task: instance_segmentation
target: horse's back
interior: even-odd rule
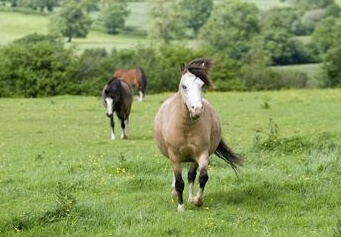
[[[122,68],[124,69],[118,69],[114,72],[113,76],[121,80],[123,80],[131,84],[135,84],[137,80],[137,70],[135,69],[126,69]]]

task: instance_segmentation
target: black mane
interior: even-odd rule
[[[201,79],[205,84],[206,85],[210,87],[213,86],[213,82],[208,78],[208,72],[209,70],[212,66],[212,61],[211,59],[203,58],[199,58],[194,60],[189,63],[188,63],[182,70],[184,74],[187,70],[188,71],[193,74],[197,77]]]

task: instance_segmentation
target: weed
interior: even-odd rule
[[[266,97],[264,98],[263,99],[261,106],[262,109],[270,109],[270,105],[269,101],[270,103],[270,98]]]
[[[59,182],[57,186],[56,195],[56,201],[58,204],[58,208],[56,209],[61,211],[60,212],[61,216],[67,216],[71,213],[70,212],[75,205],[76,203],[76,199],[72,193],[73,188],[72,184],[71,186],[67,186],[67,185],[60,182]]]
[[[266,135],[265,136],[261,136],[261,134],[257,133],[254,138],[254,142],[253,147],[257,149],[255,150],[274,150],[278,145],[279,139],[279,130],[278,126],[276,122],[274,122],[272,118],[270,118],[268,126],[268,131]]]
[[[122,164],[126,162],[126,159],[123,153],[122,152],[118,155],[118,159],[120,163],[121,164]]]

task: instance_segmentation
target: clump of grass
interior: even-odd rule
[[[341,219],[338,219],[337,224],[336,222],[336,227],[334,229],[333,237],[340,237],[341,235]]]
[[[290,137],[281,137],[279,131],[279,126],[274,120],[270,118],[267,131],[264,133],[257,133],[254,137],[253,143],[253,147],[256,151],[275,152],[282,154],[300,154],[305,153],[309,154],[318,152],[321,153],[328,153],[339,152],[341,148],[337,140],[332,134],[328,133],[323,133],[317,136],[309,137],[296,136]]]
[[[42,214],[38,212],[24,212],[22,216],[18,217],[15,217],[11,220],[4,226],[10,227],[8,228],[17,232],[22,232],[30,229],[36,226],[42,225],[59,221],[70,216],[71,212],[75,209],[76,199],[72,192],[74,190],[73,186],[69,186],[60,182],[59,182],[55,191],[57,206],[54,210],[49,210]]]

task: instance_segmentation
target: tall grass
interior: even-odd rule
[[[210,164],[208,183],[203,207],[197,208],[186,203],[187,211],[183,213],[176,213],[176,204],[171,201],[170,189],[171,173],[169,162],[158,152],[152,137],[152,125],[154,116],[160,104],[169,94],[147,95],[143,103],[134,102],[128,132],[129,140],[110,140],[109,125],[99,98],[66,96],[35,99],[0,99],[0,210],[0,236],[227,236],[338,236],[340,232],[341,178],[340,148],[341,128],[339,104],[341,97],[341,90],[291,90],[289,91],[241,93],[221,93],[209,92],[204,96],[215,106],[223,125],[223,136],[231,148],[245,156],[247,162],[238,179],[231,170],[221,159],[213,157]]]

